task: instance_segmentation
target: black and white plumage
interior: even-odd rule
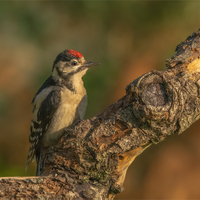
[[[46,149],[50,146],[56,144],[64,133],[64,129],[76,122],[83,119],[87,104],[87,96],[86,91],[83,84],[82,78],[90,66],[98,65],[100,63],[93,62],[89,62],[85,61],[84,57],[78,52],[70,49],[64,51],[57,56],[54,62],[53,67],[52,74],[44,83],[38,91],[35,96],[32,102],[33,104],[32,118],[30,131],[29,138],[30,143],[31,143],[26,164],[26,170],[31,160],[37,160],[37,171],[36,175],[41,175],[44,169],[43,165]]]

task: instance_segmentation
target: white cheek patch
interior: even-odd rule
[[[66,67],[63,68],[63,73],[69,73],[77,71],[80,66],[81,65],[78,65],[71,67],[72,66]]]

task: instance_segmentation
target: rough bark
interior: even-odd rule
[[[113,199],[115,195],[123,190],[123,184],[128,167],[139,154],[152,144],[157,144],[173,134],[180,134],[200,117],[200,30],[190,36],[176,48],[177,53],[171,58],[167,60],[167,69],[164,71],[152,71],[138,78],[128,85],[126,89],[126,95],[110,106],[101,114],[89,120],[86,120],[67,130],[57,145],[49,148],[45,161],[45,170],[42,177],[4,178],[0,178],[0,197],[19,198],[55,198],[78,199]]]

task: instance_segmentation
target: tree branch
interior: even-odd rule
[[[174,134],[180,134],[200,117],[200,30],[190,36],[176,48],[177,53],[171,58],[167,60],[167,70],[163,71],[152,71],[140,77],[128,85],[126,89],[126,95],[110,106],[101,114],[89,120],[83,121],[71,128],[66,130],[65,134],[55,147],[50,147],[46,155],[45,164],[45,170],[42,177],[4,178],[0,178],[0,197],[37,198],[53,198],[82,199],[113,199],[115,195],[123,190],[123,185],[127,169],[136,157],[152,144],[156,144],[162,141],[167,137]]]

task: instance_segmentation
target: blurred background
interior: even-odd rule
[[[29,2],[23,1],[0,1],[0,8],[0,129],[0,176],[26,176],[35,175],[35,163],[31,165],[26,173],[24,169],[29,147],[28,139],[32,107],[31,102],[33,97],[45,79],[50,76],[53,62],[58,53],[68,48],[81,52],[87,60],[101,62],[101,66],[90,69],[84,78],[89,100],[85,118],[90,118],[100,113],[108,106],[116,101],[124,95],[126,85],[141,75],[154,69],[159,70],[165,70],[165,60],[173,55],[176,46],[194,32],[200,28],[200,2],[196,1],[94,1],[33,1]],[[198,121],[180,136],[173,136],[158,145],[153,145],[135,160],[129,168],[124,186],[125,191],[115,197],[118,199],[200,199],[200,192],[199,188],[200,182],[200,122]]]

